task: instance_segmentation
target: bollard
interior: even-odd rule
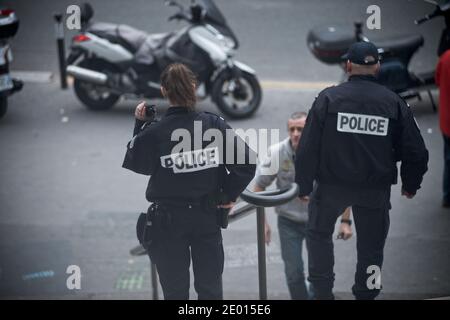
[[[362,41],[364,41],[363,36],[363,23],[360,21],[356,21],[355,23],[354,21],[355,33],[355,38],[357,42]]]
[[[257,207],[256,211],[257,221],[257,236],[258,258],[258,264],[259,286],[259,292],[260,300],[267,300],[267,290],[266,267],[266,263],[265,240],[265,231],[264,233],[265,225],[265,212],[264,207]]]
[[[66,90],[67,86],[66,70],[65,53],[64,32],[63,19],[63,15],[60,13],[54,13],[55,27],[55,31],[57,42],[58,57],[59,63],[60,78],[61,88]]]

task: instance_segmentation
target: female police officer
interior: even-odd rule
[[[147,214],[151,221],[151,243],[147,248],[150,258],[156,264],[165,299],[188,299],[190,282],[189,265],[192,256],[195,289],[199,299],[222,299],[222,276],[224,259],[221,232],[217,218],[221,208],[230,209],[239,195],[254,177],[255,164],[251,161],[254,154],[242,140],[237,137],[223,119],[211,113],[195,111],[196,95],[196,79],[191,70],[183,64],[173,64],[168,66],[161,76],[161,93],[169,100],[170,106],[160,121],[147,121],[145,103],[140,103],[136,108],[135,113],[136,121],[133,139],[129,143],[123,167],[138,173],[150,176],[145,198],[152,203]],[[204,138],[209,128],[215,130],[214,140],[210,138]],[[226,157],[226,152],[234,151],[231,157]],[[243,154],[245,161],[236,161]]]

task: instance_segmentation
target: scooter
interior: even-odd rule
[[[374,44],[378,47],[381,63],[381,67],[378,76],[379,82],[385,85],[389,88],[397,93],[405,99],[417,98],[421,101],[421,91],[426,91],[429,97],[434,111],[436,111],[436,105],[430,90],[435,86],[434,71],[417,74],[409,72],[408,68],[411,58],[424,43],[424,38],[420,35],[408,35],[379,41],[373,40]],[[307,40],[308,46],[313,55],[322,62],[333,65],[340,65],[345,71],[345,62],[342,58],[352,43],[360,41],[370,41],[367,37],[363,35],[362,26],[362,22],[355,22],[353,32],[345,28],[338,26],[319,27],[313,29],[308,33]],[[441,5],[435,4],[436,8],[433,12],[414,22],[418,25],[435,18],[441,16],[445,18],[446,27],[443,31],[441,40],[450,30],[450,1]]]
[[[9,44],[10,39],[16,35],[19,25],[19,21],[14,10],[8,9],[0,9],[0,119],[6,114],[8,106],[8,97],[14,93],[21,90],[23,86],[23,82],[18,79],[12,78],[9,72],[9,63],[13,60],[12,51]]]
[[[120,25],[100,22],[92,23],[93,9],[87,2],[81,6],[81,32],[73,37],[69,56],[67,60],[67,73],[74,77],[74,89],[77,96],[89,109],[98,110],[110,109],[121,96],[153,98],[161,98],[160,85],[160,75],[166,66],[175,62],[180,62],[189,66],[197,76],[199,83],[197,94],[201,100],[209,96],[224,114],[234,118],[243,118],[252,115],[260,105],[262,97],[262,91],[254,70],[233,58],[239,42],[218,8],[212,0],[201,0],[199,4],[192,0],[188,11],[176,1],[166,1],[165,5],[177,7],[178,11],[167,20],[187,21],[187,26],[175,32],[159,34],[149,34],[126,25]]]

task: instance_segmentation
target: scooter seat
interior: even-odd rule
[[[167,40],[172,36],[172,33],[161,33],[157,34],[148,35],[146,39],[142,44],[135,54],[135,59],[136,63],[140,64],[151,65],[154,61],[154,52],[162,48]]]
[[[411,57],[414,53],[420,47],[424,44],[424,39],[422,35],[403,35],[384,40],[374,41],[378,48],[382,48],[385,52],[389,52],[393,54]]]
[[[145,41],[149,35],[149,34],[143,31],[139,30],[127,25],[112,24],[112,23],[97,22],[89,26],[86,30],[87,31],[101,37],[105,38],[111,42],[119,44],[123,46],[133,54],[137,52],[140,47]]]
[[[172,36],[173,33],[157,33],[159,34],[154,34],[148,35],[146,41],[153,50],[160,48],[165,42],[168,38]]]

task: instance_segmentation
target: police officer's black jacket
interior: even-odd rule
[[[351,76],[348,82],[323,90],[316,99],[309,113],[296,154],[296,180],[300,188],[300,196],[308,195],[312,191],[314,179],[320,183],[345,186],[357,189],[364,188],[381,189],[397,183],[397,161],[401,161],[400,173],[404,190],[414,195],[419,188],[424,174],[427,170],[428,152],[409,106],[398,95],[376,82],[376,78],[368,75],[362,76]]]
[[[133,139],[128,143],[126,156],[124,160],[123,167],[138,173],[151,176],[147,187],[146,196],[147,200],[152,202],[164,200],[175,201],[194,200],[213,194],[221,188],[227,199],[234,201],[254,177],[256,165],[255,154],[232,130],[228,124],[220,117],[211,113],[190,111],[184,107],[173,106],[169,108],[160,121],[147,123],[137,120],[135,127]],[[219,143],[217,149],[209,147],[213,139],[203,136],[208,129],[218,129],[223,137],[223,148]],[[228,148],[233,148],[232,161],[226,161]],[[180,143],[186,143],[183,150],[173,149]],[[238,156],[243,154],[246,162],[239,164]],[[217,160],[221,155],[223,162]],[[200,145],[195,145],[196,138]]]

